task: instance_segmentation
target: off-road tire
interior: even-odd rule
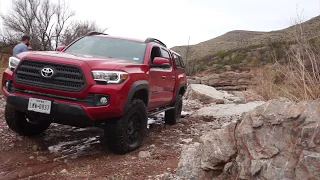
[[[28,118],[26,114],[15,109],[7,105],[6,104],[5,111],[5,118],[6,122],[10,129],[22,136],[35,136],[40,134],[44,132],[50,126],[51,122],[45,121],[29,121],[28,123]]]
[[[175,125],[178,121],[179,123],[180,117],[181,119],[182,103],[182,96],[183,95],[179,94],[174,104],[174,109],[168,110],[165,112],[165,117],[164,119],[166,124],[173,125]]]
[[[135,150],[141,146],[143,140],[147,130],[147,120],[148,122],[147,109],[145,103],[139,99],[134,99],[130,104],[127,112],[125,112],[124,116],[117,120],[107,121],[104,133],[105,133],[105,137],[106,143],[109,149],[113,152],[117,154],[124,154],[129,152]]]

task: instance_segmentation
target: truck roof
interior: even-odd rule
[[[140,39],[130,38],[118,36],[105,35],[101,34],[102,35],[92,35],[94,36],[105,37],[119,39],[127,40],[139,42],[144,43],[144,41]]]
[[[138,39],[125,37],[116,36],[112,36],[104,33],[94,32],[90,32],[86,35],[89,36],[94,36],[105,37],[119,39],[134,41],[144,43],[148,43],[153,42],[151,43],[156,43],[165,47],[167,47],[164,43],[157,39],[153,38],[150,37],[145,40]]]

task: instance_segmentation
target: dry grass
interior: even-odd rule
[[[8,61],[9,55],[4,54],[0,54],[0,82],[2,82],[2,75],[4,71],[8,66]]]
[[[255,74],[257,85],[255,88],[256,92],[263,96],[267,100],[276,98],[281,97],[285,97],[295,101],[306,100],[312,100],[320,98],[320,44],[319,37],[316,37],[316,43],[310,44],[303,31],[303,27],[300,25],[296,25],[295,41],[298,43],[287,50],[287,62],[281,65],[279,64],[271,66],[266,66],[262,68],[255,71]]]

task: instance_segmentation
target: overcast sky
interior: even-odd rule
[[[76,19],[83,20],[95,20],[102,28],[108,28],[107,33],[114,35],[144,39],[148,37],[154,37],[159,39],[165,43],[170,47],[178,45],[186,45],[191,35],[190,44],[198,43],[218,36],[232,30],[243,30],[268,31],[282,29],[292,25],[292,20],[298,13],[303,14],[303,19],[307,20],[313,17],[320,15],[320,0],[227,0],[162,0],[158,1],[150,0],[65,0],[76,12]],[[0,12],[5,13],[10,9],[12,0],[0,0]]]

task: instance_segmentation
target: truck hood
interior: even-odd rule
[[[62,52],[54,51],[27,51],[29,52],[20,53],[18,56],[19,59],[28,59],[41,60],[55,62],[60,62],[70,64],[75,64],[79,65],[81,62],[84,63],[88,64],[92,70],[97,70],[102,68],[112,70],[116,68],[117,66],[122,65],[136,65],[138,64],[132,61],[124,60],[112,58],[106,58],[98,56],[85,55],[75,54],[71,54]]]

